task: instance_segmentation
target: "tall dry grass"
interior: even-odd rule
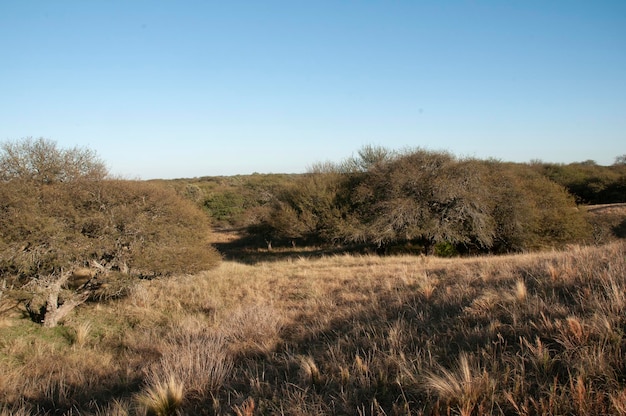
[[[126,298],[83,306],[59,328],[44,329],[18,316],[5,317],[0,332],[0,412],[7,414],[203,414],[212,415],[243,414],[351,414],[360,415],[463,414],[546,415],[569,414],[626,414],[626,243],[596,247],[570,247],[565,251],[508,256],[449,259],[405,256],[387,257],[342,255],[313,259],[295,258],[252,265],[227,261],[215,270],[195,275],[139,281]]]

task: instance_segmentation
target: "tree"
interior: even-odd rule
[[[614,165],[615,166],[626,166],[626,153],[615,158]]]
[[[331,242],[374,244],[380,247],[414,242],[429,251],[438,245],[463,251],[516,251],[558,245],[584,239],[589,230],[582,213],[576,209],[573,199],[563,187],[551,181],[529,165],[509,164],[491,160],[459,159],[446,152],[436,152],[419,149],[396,152],[367,147],[359,155],[337,166],[325,165],[306,175],[291,189],[279,195],[268,224],[276,235],[286,238],[303,237]]]
[[[8,141],[0,144],[0,180],[7,181],[17,179],[31,181],[44,184],[75,181],[80,179],[97,180],[105,178],[108,173],[105,164],[100,160],[95,151],[88,149],[76,147],[69,149],[60,149],[54,141],[43,138],[34,139],[30,137],[17,141]]]
[[[177,273],[193,273],[211,268],[219,262],[219,255],[209,244],[210,226],[208,216],[194,203],[163,183],[105,179],[106,170],[93,151],[82,149],[61,150],[51,141],[27,139],[21,142],[3,144],[0,159],[0,275],[9,279],[14,286],[21,286],[33,296],[26,301],[26,309],[34,321],[53,327],[75,307],[88,299],[96,300],[121,296],[128,292],[136,278],[149,278]]]
[[[490,199],[483,182],[484,171],[481,164],[470,160],[461,162],[447,152],[433,152],[417,149],[397,156],[370,169],[362,178],[358,186],[354,187],[352,205],[358,214],[361,225],[351,229],[362,229],[358,237],[378,245],[419,240],[429,247],[437,243],[476,245],[489,248],[494,238],[494,225],[490,215],[491,208]],[[348,240],[355,236],[346,235]]]

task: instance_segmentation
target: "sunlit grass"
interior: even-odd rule
[[[0,410],[6,414],[131,414],[342,414],[624,414],[626,399],[624,333],[626,326],[626,244],[618,243],[595,248],[571,247],[566,251],[516,255],[449,259],[409,256],[336,255],[314,259],[296,258],[248,264],[226,261],[213,271],[137,282],[125,298],[81,305],[62,326],[46,330],[17,315],[5,318],[0,333]]]

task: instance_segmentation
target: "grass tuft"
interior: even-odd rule
[[[144,409],[146,416],[172,416],[177,414],[183,403],[184,397],[184,385],[171,374],[163,380],[155,378],[152,379],[146,389],[137,396],[137,403]]]

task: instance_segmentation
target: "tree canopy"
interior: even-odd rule
[[[575,201],[564,188],[539,173],[529,165],[509,164],[490,160],[460,159],[447,152],[436,152],[419,149],[395,152],[381,148],[365,147],[356,156],[336,165],[327,164],[305,175],[279,196],[266,222],[275,238],[297,238],[371,244],[382,247],[400,243],[412,242],[421,244],[427,252],[438,244],[450,244],[463,251],[516,251],[561,244],[585,238],[589,230],[582,213],[576,210]]]
[[[43,183],[52,183],[76,181],[80,179],[97,180],[105,178],[108,172],[104,163],[98,156],[96,152],[90,149],[76,147],[68,149],[59,148],[54,141],[43,138],[34,139],[29,137],[18,141],[7,141],[0,144],[0,180],[7,181],[17,179]]]

